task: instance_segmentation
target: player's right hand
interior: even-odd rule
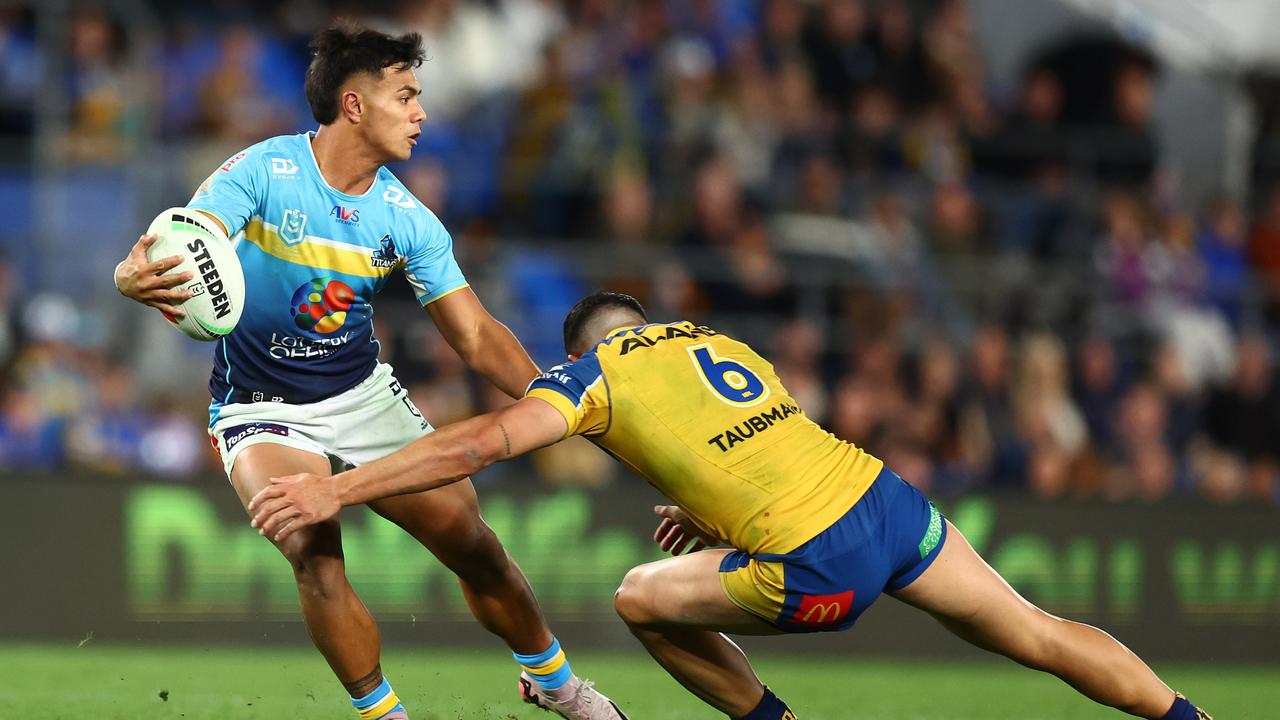
[[[248,510],[254,515],[250,525],[259,530],[260,534],[277,542],[281,542],[299,529],[325,521],[335,516],[341,507],[337,486],[332,481],[333,477],[323,477],[308,473],[282,477],[271,477],[269,485],[257,493],[248,504]]]
[[[125,296],[178,318],[184,317],[185,313],[180,307],[181,303],[191,297],[190,291],[172,289],[176,286],[191,280],[193,276],[191,272],[168,273],[182,262],[183,257],[176,255],[162,258],[152,262],[147,260],[147,249],[156,242],[158,236],[149,234],[140,237],[124,260],[117,266],[114,279],[117,289]]]
[[[660,547],[663,552],[670,552],[673,556],[680,555],[687,546],[690,553],[718,545],[719,540],[699,528],[679,505],[655,506],[654,513],[663,518],[654,534],[654,540]]]

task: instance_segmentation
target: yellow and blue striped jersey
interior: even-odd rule
[[[373,337],[372,300],[394,271],[402,269],[423,306],[468,285],[452,254],[452,239],[439,220],[383,166],[369,189],[359,196],[341,192],[330,186],[320,173],[311,148],[311,133],[271,138],[238,153],[213,172],[187,205],[219,217],[233,240],[246,279],[245,312],[234,331],[218,341],[214,353],[211,417],[226,403],[265,401],[310,403],[341,393],[367,378],[377,362],[378,344]]]
[[[547,401],[565,416],[569,434],[585,435],[643,477],[692,516],[701,527],[735,547],[750,553],[786,553],[805,543],[841,518],[861,497],[882,469],[882,461],[839,439],[808,419],[780,382],[771,364],[740,342],[688,321],[615,330],[580,359],[554,367],[531,383],[526,395]]]

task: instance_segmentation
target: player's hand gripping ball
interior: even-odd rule
[[[172,272],[192,272],[192,279],[174,290],[189,290],[193,295],[181,304],[186,316],[179,318],[162,312],[166,319],[181,332],[197,340],[213,341],[232,332],[241,316],[244,304],[245,284],[242,269],[232,244],[217,224],[203,214],[183,208],[172,208],[163,212],[153,220],[146,233],[157,235],[157,241],[146,250],[148,261],[175,255],[183,257],[182,261]]]

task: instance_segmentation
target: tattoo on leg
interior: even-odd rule
[[[500,424],[499,427],[504,437],[505,447],[505,456],[510,457],[512,453],[511,448],[509,436],[507,431],[504,425]]]
[[[379,664],[377,664],[370,673],[363,677],[354,681],[348,682],[342,682],[344,687],[352,697],[358,698],[366,696],[381,684],[383,677]]]

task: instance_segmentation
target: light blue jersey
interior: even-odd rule
[[[211,383],[213,418],[224,404],[258,402],[311,403],[345,392],[369,376],[376,364],[378,345],[373,336],[371,301],[395,268],[402,268],[423,306],[468,285],[452,254],[452,238],[434,214],[408,192],[387,168],[380,168],[371,189],[359,196],[339,192],[323,181],[310,146],[311,133],[271,138],[232,156],[202,184],[187,207],[211,213],[222,221],[231,236],[245,275],[246,295],[243,315],[233,333],[217,341]]]

